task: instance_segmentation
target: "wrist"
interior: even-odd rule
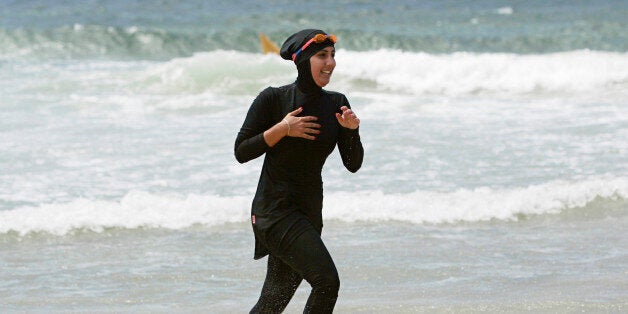
[[[285,136],[289,136],[290,134],[290,130],[291,128],[289,122],[285,119],[282,120],[283,124],[285,124],[286,128],[286,131]]]

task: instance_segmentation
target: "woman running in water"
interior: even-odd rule
[[[335,305],[339,288],[339,277],[334,263],[321,238],[323,191],[321,172],[326,159],[337,145],[344,165],[350,172],[356,172],[361,166],[363,158],[363,149],[358,131],[360,121],[351,109],[347,99],[343,94],[321,89],[328,84],[336,64],[334,56],[336,37],[320,30],[306,29],[291,35],[281,47],[280,57],[294,62],[299,72],[295,83],[276,88],[270,87],[262,91],[253,102],[235,141],[235,157],[241,164],[265,154],[264,161],[255,196],[252,203],[251,221],[255,237],[255,260],[269,255],[266,278],[258,301],[250,313],[278,313],[283,312],[303,278],[311,285],[312,289],[303,313],[331,313]]]

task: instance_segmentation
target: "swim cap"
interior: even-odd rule
[[[290,36],[283,44],[280,51],[280,56],[284,59],[293,61],[297,64],[301,63],[305,60],[307,60],[317,52],[326,47],[333,46],[336,41],[336,35],[327,35],[324,31],[315,29],[304,29]]]

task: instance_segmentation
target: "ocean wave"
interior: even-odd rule
[[[342,92],[350,97],[363,96],[375,102],[397,98],[416,103],[416,97],[444,96],[449,97],[517,97],[540,96],[592,97],[596,99],[625,99],[628,88],[628,54],[596,51],[579,51],[542,55],[482,54],[465,53],[443,54],[414,53],[390,50],[362,52],[339,50],[336,56],[337,65],[332,82],[325,88]],[[275,55],[266,55],[228,50],[217,50],[164,61],[133,61],[89,60],[60,62],[56,61],[0,64],[8,95],[35,95],[44,99],[72,96],[64,104],[70,106],[87,106],[95,108],[109,108],[112,104],[139,112],[151,112],[156,109],[175,110],[222,110],[232,107],[232,97],[241,98],[246,104],[267,86],[278,86],[294,82],[296,75],[294,64]]]
[[[79,23],[48,28],[28,27],[0,28],[0,60],[20,58],[43,60],[51,58],[60,59],[102,58],[128,60],[163,60],[180,57],[188,57],[195,53],[219,50],[235,50],[243,52],[260,52],[259,31],[255,28],[240,27],[223,29],[196,27],[173,28],[144,26],[117,26]],[[626,52],[625,33],[620,25],[611,21],[595,24],[595,33],[587,29],[575,33],[570,29],[568,33],[529,31],[518,35],[495,33],[493,24],[484,17],[475,16],[466,21],[451,22],[452,33],[441,29],[442,21],[427,22],[423,25],[407,25],[419,29],[414,32],[404,31],[384,32],[338,27],[332,31],[340,37],[338,48],[356,51],[369,51],[382,49],[443,54],[464,51],[479,53],[506,52],[516,54],[538,54],[587,49]],[[278,29],[267,34],[278,45],[292,33],[287,29]],[[512,7],[503,7],[495,10],[498,15],[513,15]],[[470,27],[476,30],[469,34]],[[616,38],[612,42],[606,38]]]
[[[628,53],[618,53],[586,50],[534,55],[524,55],[497,53],[469,53],[463,52],[448,54],[411,53],[399,51],[381,50],[368,52],[340,52],[338,58],[340,79],[356,81],[361,80],[371,81],[378,88],[401,93],[458,95],[463,94],[494,93],[523,94],[545,92],[585,92],[626,88],[628,84]]]
[[[378,191],[369,193],[360,192],[355,195],[342,194],[332,195],[326,214],[327,218],[349,221],[382,221],[393,220],[420,224],[425,223],[439,224],[443,223],[478,222],[495,220],[506,221],[516,221],[521,218],[542,215],[554,215],[577,208],[585,208],[598,200],[619,201],[625,203],[628,198],[628,179],[614,179],[606,180],[601,179],[578,182],[555,181],[549,183],[522,188],[504,189],[494,189],[486,187],[471,190],[463,189],[452,192],[417,191],[409,194],[384,194]]]
[[[337,65],[330,88],[345,91],[371,91],[418,95],[515,94],[559,93],[581,93],[623,90],[628,86],[628,53],[620,53],[584,50],[540,55],[525,55],[494,53],[475,54],[471,53],[434,54],[384,50],[361,52],[341,50],[336,54]],[[188,89],[192,91],[207,89],[232,93],[244,92],[249,93],[266,86],[292,82],[295,75],[294,65],[277,57],[231,51],[216,51],[196,54],[188,58],[177,58],[159,65],[144,74],[144,82],[152,82],[151,88],[158,90],[171,90]]]
[[[289,83],[295,79],[296,72],[293,65],[275,55],[266,55],[233,51],[220,50],[209,52],[199,53],[187,58],[176,58],[156,65],[139,74],[137,78],[138,88],[145,88],[158,93],[166,92],[171,93],[188,92],[197,93],[209,91],[225,94],[256,93],[261,88],[281,82]]]
[[[142,59],[161,60],[184,56],[191,56],[194,52],[216,50],[226,46],[231,46],[231,42],[241,41],[250,42],[248,46],[252,49],[258,48],[257,34],[253,33],[216,34],[175,32],[162,29],[132,26],[122,27],[74,24],[50,29],[35,29],[29,28],[7,29],[0,29],[0,58],[5,59],[25,58],[38,59],[72,59],[91,58]]]
[[[618,202],[621,212],[628,210],[625,206],[628,199],[628,178],[598,179],[577,182],[557,181],[523,188],[503,189],[482,188],[449,192],[419,191],[406,194],[385,194],[380,191],[365,191],[357,193],[326,193],[324,218],[347,222],[366,221],[398,221],[418,224],[471,223],[495,220],[500,221],[516,221],[523,217],[554,215],[577,208],[585,208],[600,200]],[[72,202],[57,204],[44,204],[33,207],[22,207],[0,212],[0,234],[14,233],[24,235],[35,232],[43,232],[58,235],[70,234],[78,230],[88,230],[100,232],[109,228],[135,229],[148,228],[182,229],[197,225],[212,227],[229,223],[242,223],[248,221],[251,196],[187,195],[156,195],[134,190],[118,201],[78,199]]]

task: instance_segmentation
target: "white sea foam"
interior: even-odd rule
[[[621,199],[628,199],[628,179],[615,179],[613,180],[596,180],[572,183],[559,181],[523,188],[511,189],[502,189],[480,188],[472,190],[463,189],[453,192],[442,192],[420,191],[401,195],[397,194],[385,195],[380,192],[370,193],[359,193],[358,197],[345,194],[337,194],[328,199],[326,217],[346,221],[365,221],[395,220],[416,223],[446,223],[486,221],[494,219],[501,220],[517,220],[520,215],[526,216],[533,215],[556,214],[566,210],[586,206],[597,198],[616,200]]]
[[[493,220],[515,220],[520,216],[554,214],[573,208],[586,206],[597,198],[613,200],[628,199],[628,178],[601,179],[578,182],[566,182],[558,181],[524,188],[508,189],[497,189],[483,188],[450,192],[417,191],[406,194],[384,194],[380,191],[360,192],[356,194],[340,193],[326,193],[324,217],[347,222],[364,221],[386,221],[391,220],[415,223],[442,223],[473,222]],[[22,235],[32,232],[45,232],[58,235],[64,235],[79,229],[101,231],[107,228],[154,228],[181,229],[195,225],[214,226],[232,222],[246,222],[248,218],[251,196],[235,196],[229,197],[212,195],[166,196],[134,191],[129,193],[119,201],[110,201],[79,199],[64,204],[45,204],[35,207],[25,207],[0,212],[0,233],[16,232]]]
[[[243,221],[247,214],[250,201],[247,197],[227,197],[190,195],[186,197],[157,195],[135,191],[129,193],[119,201],[111,201],[80,199],[67,203],[59,204],[46,204],[36,207],[24,207],[7,211],[0,211],[0,234],[13,231],[23,234],[31,232],[46,232],[59,235],[66,234],[76,229],[84,229],[96,231],[101,231],[106,228],[156,228],[179,229],[189,227],[196,224],[200,224],[209,226],[231,222]]]
[[[159,92],[167,91],[174,92],[186,91],[199,92],[209,89],[228,93],[238,91],[256,92],[260,87],[283,81],[289,82],[294,80],[294,69],[290,63],[274,55],[265,55],[241,52],[220,50],[210,52],[198,53],[191,57],[185,58],[178,58],[168,61],[148,70],[142,74],[142,80],[149,83],[149,88]]]
[[[514,93],[518,94],[542,92],[579,92],[602,91],[619,87],[625,87],[628,82],[628,53],[622,53],[591,51],[586,50],[535,55],[525,55],[501,53],[474,53],[460,52],[442,55],[384,50],[365,52],[340,51],[337,56],[338,63],[337,74],[340,78],[347,77],[353,80],[368,80],[374,82],[378,88],[398,92],[413,94],[437,94],[452,95],[486,93]]]
[[[497,15],[498,14],[503,15],[512,15],[514,11],[512,7],[501,7],[496,10]]]
[[[612,90],[628,85],[628,53],[621,53],[584,50],[546,54],[525,55],[502,53],[474,53],[460,52],[448,54],[434,54],[388,50],[357,52],[340,49],[336,56],[338,66],[329,89],[354,90],[358,89],[388,91],[410,94],[429,94],[456,95],[486,93],[524,94],[542,92],[586,92]],[[227,92],[243,91],[253,93],[266,86],[293,82],[295,71],[291,63],[274,56],[228,51],[214,51],[196,54],[188,58],[175,59],[158,66],[145,73],[145,80],[155,83],[150,87],[156,90],[178,90],[199,91],[205,89]]]
[[[364,93],[410,95],[437,95],[454,96],[483,94],[514,95],[543,93],[560,94],[603,94],[609,92],[620,93],[624,99],[628,78],[628,53],[593,51],[584,50],[547,54],[527,55],[500,53],[474,53],[460,52],[448,54],[434,54],[393,50],[384,50],[357,52],[340,49],[336,55],[337,65],[332,81],[327,88],[348,93]],[[213,99],[205,106],[213,106],[217,97],[207,95],[237,95],[252,98],[264,87],[288,84],[294,81],[296,74],[293,64],[274,55],[269,55],[219,50],[161,62],[128,62],[90,61],[79,67],[55,63],[47,63],[9,69],[17,77],[21,78],[20,86],[28,86],[31,93],[64,93],[88,97],[103,97],[103,91],[114,91],[116,97],[137,97],[144,94],[146,106],[151,107],[158,106],[161,101],[155,101],[156,96],[174,96],[179,100],[184,96],[191,100],[181,107],[202,107],[203,99]],[[165,104],[169,109],[173,104]]]

